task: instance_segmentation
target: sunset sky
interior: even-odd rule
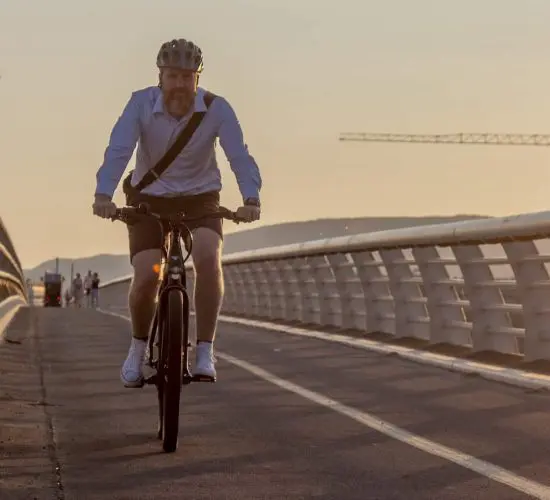
[[[264,179],[262,224],[327,217],[477,213],[496,215],[546,210],[550,203],[549,148],[388,144],[339,142],[338,135],[345,131],[422,133],[485,132],[550,133],[550,55],[550,3],[546,0],[389,1],[349,0],[214,0],[203,2],[124,0],[91,2],[0,0],[0,211],[25,268],[53,257],[79,257],[102,253],[127,253],[127,239],[125,226],[93,217],[91,211],[96,174],[112,127],[133,90],[157,83],[155,60],[160,43],[178,37],[189,38],[202,47],[206,63],[201,85],[227,98],[239,116],[249,148],[259,164]],[[222,203],[235,209],[240,198],[234,176],[218,147],[224,183]]]

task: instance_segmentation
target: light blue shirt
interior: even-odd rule
[[[258,198],[262,183],[260,172],[244,141],[241,127],[234,111],[225,98],[217,96],[210,106],[202,122],[184,148],[160,177],[141,192],[145,194],[168,197],[186,195],[194,195],[209,191],[218,191],[222,189],[221,176],[216,160],[215,145],[217,137],[235,175],[243,199],[251,197]],[[186,125],[194,111],[207,111],[204,101],[204,89],[198,88],[193,110],[179,120],[165,112],[161,90],[157,86],[134,91],[112,130],[109,142],[104,155],[104,161],[96,175],[97,183],[96,194],[104,194],[112,197],[130,160],[137,142],[136,164],[130,183],[134,185],[156,164]]]

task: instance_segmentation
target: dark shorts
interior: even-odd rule
[[[149,204],[151,211],[162,214],[183,212],[190,217],[199,217],[204,214],[219,210],[219,191],[213,191],[196,195],[171,198],[159,197],[141,194],[134,204],[144,202]],[[137,253],[151,249],[166,249],[167,241],[166,227],[151,219],[140,221],[128,226],[129,240],[130,262]],[[191,230],[201,227],[205,227],[214,230],[223,240],[223,223],[221,218],[206,218],[199,221],[186,223],[187,227]]]

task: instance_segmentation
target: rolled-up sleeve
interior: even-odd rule
[[[259,194],[262,186],[262,181],[260,171],[253,157],[249,152],[244,140],[242,129],[235,113],[233,109],[226,99],[219,97],[219,102],[216,104],[220,106],[221,123],[218,135],[220,144],[229,162],[231,168],[235,175],[243,199],[252,197],[259,198]]]
[[[133,93],[120,116],[114,126],[111,133],[109,143],[105,151],[103,163],[98,170],[96,176],[96,189],[95,194],[103,194],[112,197],[129,162],[131,158],[139,136],[139,109],[138,96]]]

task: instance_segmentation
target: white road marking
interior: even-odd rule
[[[348,417],[378,432],[421,450],[449,461],[478,473],[486,477],[509,486],[521,492],[529,494],[540,499],[550,499],[550,488],[544,485],[515,474],[505,469],[467,454],[442,445],[409,432],[366,412],[347,406],[323,395],[302,387],[268,372],[254,365],[224,353],[217,352],[218,357],[253,374],[262,379],[281,388],[294,393],[310,401],[330,409],[340,414]]]
[[[280,333],[338,343],[383,354],[393,354],[410,361],[434,366],[456,372],[471,374],[477,374],[484,378],[526,388],[550,390],[550,376],[518,369],[509,368],[456,358],[451,356],[434,353],[401,346],[392,345],[372,340],[339,334],[282,325],[265,321],[221,315],[220,321],[273,331]]]
[[[508,470],[459,451],[409,432],[366,412],[350,407],[316,392],[307,389],[275,375],[257,366],[220,351],[216,350],[216,356],[252,374],[261,379],[288,391],[296,394],[316,404],[326,407],[367,427],[432,455],[437,456],[481,475],[539,499],[550,500],[550,487],[518,475]],[[129,321],[129,317],[119,314],[101,310],[100,311]]]

